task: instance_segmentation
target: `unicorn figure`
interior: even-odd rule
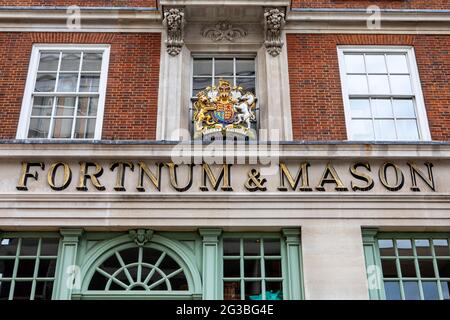
[[[245,123],[248,129],[250,129],[251,125],[250,121],[256,119],[256,118],[252,110],[253,105],[254,107],[255,101],[255,96],[252,94],[248,92],[240,98],[240,103],[234,105],[234,109],[237,114],[236,120],[235,124]]]

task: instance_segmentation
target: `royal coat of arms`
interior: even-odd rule
[[[244,92],[244,88],[237,86],[232,86],[228,81],[220,80],[218,85],[205,88],[197,94],[197,100],[194,104],[195,111],[193,119],[194,123],[194,138],[197,139],[212,135],[222,134],[223,135],[230,134],[248,137],[254,140],[256,131],[252,129],[252,122],[256,121],[255,111],[256,105],[256,98],[254,94],[250,92]]]

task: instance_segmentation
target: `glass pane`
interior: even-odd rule
[[[261,277],[261,267],[259,258],[258,260],[251,259],[253,260],[245,260],[244,263],[244,276],[249,278],[260,277]]]
[[[223,261],[224,265],[224,277],[240,277],[240,260],[225,260]]]
[[[240,300],[241,298],[241,289],[239,280],[234,282],[224,282],[224,300]]]
[[[407,94],[412,94],[411,84],[409,75],[392,75],[390,76],[391,84],[392,94],[404,94],[409,95]]]
[[[32,282],[30,281],[24,281],[26,282],[21,281],[17,281],[15,282],[13,300],[29,300],[30,298],[32,286]]]
[[[367,73],[387,73],[384,55],[375,55],[369,54],[371,55],[366,55],[366,63]]]
[[[52,296],[53,286],[53,282],[51,281],[37,281],[35,291],[34,300],[51,300]]]
[[[193,96],[194,96],[199,92],[212,85],[212,79],[210,78],[193,78]]]
[[[259,256],[261,253],[260,239],[244,239],[244,255],[247,256]]]
[[[397,118],[415,118],[416,116],[415,111],[414,104],[412,99],[394,99],[393,103],[394,107],[394,113]]]
[[[52,112],[53,102],[53,97],[34,97],[33,102],[33,106],[31,115],[34,116],[51,116]]]
[[[388,281],[384,282],[384,283],[386,298],[388,300],[400,300],[401,298],[401,296],[399,282]]]
[[[68,74],[60,74],[59,77],[57,91],[60,92],[76,92],[77,86],[78,74],[70,73]]]
[[[154,265],[155,265],[158,260],[162,254],[162,252],[161,251],[150,248],[143,248],[142,259],[142,260],[144,263],[148,263]]]
[[[3,260],[0,260],[0,279],[3,278],[9,278],[13,276],[15,261],[14,259],[7,259]]]
[[[93,139],[95,134],[95,131],[96,119],[77,118],[76,122],[75,131],[74,137],[80,139]]]
[[[407,300],[420,300],[420,294],[419,289],[418,282],[414,281],[405,281],[403,284],[404,288],[405,298]]]
[[[450,260],[437,259],[437,264],[439,272],[439,276],[442,278],[450,278]]]
[[[74,114],[76,99],[75,97],[60,97],[57,99],[56,112],[55,116],[73,116]]]
[[[236,62],[236,75],[239,76],[255,76],[255,63],[254,59],[237,59]]]
[[[383,277],[386,278],[397,278],[398,276],[396,264],[396,261],[394,260],[388,259],[390,260],[384,259],[382,259],[382,263]]]
[[[349,75],[348,78],[348,86],[349,94],[368,94],[367,77],[363,75],[362,75]]]
[[[364,57],[363,55],[353,54],[346,54],[345,57],[346,72],[349,73],[365,73]]]
[[[46,238],[41,240],[41,249],[40,256],[56,256],[58,253],[59,239],[54,239]]]
[[[267,256],[279,256],[281,255],[280,250],[281,249],[280,240],[276,239],[264,239],[264,255]]]
[[[72,128],[73,119],[71,118],[69,119],[55,119],[54,122],[53,134],[52,137],[55,138],[71,138],[71,134]]]
[[[265,294],[266,296],[266,300],[283,300],[282,282],[276,281],[266,281],[266,290]]]
[[[0,300],[8,300],[9,298],[10,289],[11,285],[11,282],[7,281],[0,281]]]
[[[59,52],[41,52],[40,60],[39,64],[38,71],[54,71],[56,72],[58,68],[59,58]]]
[[[450,282],[441,282],[441,286],[443,295],[443,299],[446,300],[450,300]]]
[[[56,260],[57,259],[40,259],[39,263],[38,272],[38,277],[45,278],[50,278],[55,276]]]
[[[430,256],[432,255],[431,251],[430,242],[428,239],[416,239],[415,241],[416,251],[418,256]]]
[[[369,86],[371,95],[372,94],[389,94],[390,92],[389,86],[388,77],[387,75],[369,75],[368,78]]]
[[[240,254],[240,239],[224,239],[223,241],[223,245],[224,255],[227,256],[239,256]]]
[[[390,99],[373,99],[371,100],[373,116],[376,118],[393,118],[393,114],[392,110],[391,101]]]
[[[425,300],[439,300],[439,295],[437,282],[422,282],[422,285],[424,297]]]
[[[62,53],[62,58],[60,70],[63,71],[79,71],[81,53]]]
[[[39,118],[32,118],[30,121],[30,125],[28,134],[28,138],[48,138],[48,134],[49,130],[50,120],[49,118],[45,119]]]
[[[92,74],[82,74],[81,77],[80,83],[80,87],[79,91],[82,92],[98,92],[99,90],[100,75]]]
[[[265,260],[265,276],[270,278],[273,277],[281,277],[282,275],[282,273],[281,260]]]
[[[215,59],[215,76],[218,77],[222,77],[233,76],[233,59]]]
[[[435,253],[438,256],[448,256],[450,255],[449,250],[448,243],[447,239],[434,239],[433,242]]]
[[[167,275],[181,268],[179,264],[173,259],[170,256],[166,255],[164,259],[160,265],[160,269]]]
[[[82,71],[101,71],[102,59],[102,53],[84,53],[83,58],[83,62]]]
[[[236,85],[242,87],[244,92],[250,92],[254,94],[255,94],[255,79],[253,78],[237,78],[236,81]]]
[[[387,62],[389,73],[408,73],[408,67],[406,59],[406,55],[393,55],[389,54],[388,56],[387,54]]]
[[[412,256],[413,254],[412,245],[411,240],[407,239],[402,239],[400,240],[396,240],[397,250],[398,248],[398,254],[401,256]]]
[[[381,256],[395,256],[395,252],[393,244],[393,240],[389,239],[382,239],[378,240],[378,242],[379,247]]]
[[[185,291],[189,290],[189,289],[186,277],[184,273],[185,272],[181,272],[170,278],[171,289],[174,291]]]
[[[420,259],[418,260],[420,272],[422,278],[431,278],[435,277],[435,274],[433,264],[433,260],[429,259]]]
[[[140,248],[128,248],[130,249],[126,249],[119,252],[119,254],[123,261],[125,265],[126,265],[137,262],[138,261],[139,249]],[[168,256],[166,256],[163,261],[164,262],[167,258],[168,262],[170,262],[169,259],[171,260],[172,259]],[[160,267],[162,265],[161,263]]]
[[[351,123],[350,133],[352,141],[353,140],[361,140],[366,141],[373,140],[374,138],[372,120],[352,120]]]
[[[246,281],[245,284],[245,299],[248,300],[262,300],[262,296],[261,283],[260,281]]]
[[[375,120],[374,123],[375,131],[375,135],[378,141],[379,140],[383,140],[390,141],[395,140],[397,139],[396,135],[395,126],[394,120]]]
[[[400,262],[402,277],[415,277],[417,276],[415,267],[414,260],[413,259],[409,259],[405,260],[406,259],[401,259]]]
[[[16,238],[0,238],[0,256],[15,256],[16,254],[18,242],[18,239]]]
[[[397,120],[397,129],[398,139],[401,140],[419,140],[419,134],[416,120]]]
[[[352,118],[371,118],[370,104],[368,99],[350,99],[350,103],[351,115]]]
[[[98,98],[94,97],[86,97],[82,98],[79,98],[79,101],[77,113],[78,116],[96,116],[97,114],[98,102]]]
[[[39,241],[39,239],[31,238],[23,238],[21,244],[20,256],[33,256],[37,255],[37,249]]]
[[[36,79],[35,92],[53,92],[55,88],[56,76],[56,74],[38,74]]]
[[[19,261],[17,273],[17,277],[28,278],[30,278],[34,276],[35,263],[35,259],[19,259]]]
[[[107,259],[101,264],[100,269],[101,269],[111,275],[115,272],[120,268],[120,264],[115,255],[113,255]]]
[[[100,272],[96,272],[90,281],[88,290],[104,290],[107,284],[108,280],[104,275],[99,273]]]
[[[200,59],[196,59],[194,60],[193,73],[194,76],[212,76],[212,59],[208,58],[204,58]]]

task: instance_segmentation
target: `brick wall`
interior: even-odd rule
[[[65,6],[76,5],[84,7],[157,7],[157,0],[0,0],[0,6]]]
[[[15,138],[27,74],[30,56],[33,43],[40,43],[111,44],[111,50],[102,139],[154,139],[156,131],[157,103],[159,76],[159,68],[161,37],[159,33],[152,34],[72,33],[0,33],[0,97],[2,104],[0,111],[0,117],[2,121],[0,127],[0,139],[7,139]]]
[[[292,7],[295,8],[366,8],[372,5],[376,5],[384,9],[450,9],[450,0],[380,0],[376,1],[372,0],[292,0]]]
[[[346,140],[345,117],[341,90],[338,60],[336,46],[341,45],[410,45],[414,46],[431,133],[433,140],[450,141],[450,36],[420,35],[347,35],[287,34],[287,40],[294,140]]]

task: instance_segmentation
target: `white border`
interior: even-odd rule
[[[102,63],[99,87],[99,98],[95,131],[94,136],[94,140],[100,140],[102,132],[106,94],[110,51],[110,45],[108,44],[99,45],[85,44],[34,44],[32,50],[29,66],[28,74],[25,87],[18,126],[17,128],[16,139],[32,139],[27,137],[28,130],[30,119],[32,106],[31,105],[32,95],[36,79],[39,60],[39,52],[43,50],[94,50],[103,51]],[[54,138],[50,140],[92,140],[90,139],[64,139]],[[43,138],[34,139],[31,140],[48,140]]]
[[[344,45],[337,47],[341,83],[342,95],[344,106],[346,126],[347,136],[347,140],[351,140],[349,129],[351,120],[350,103],[346,78],[344,53],[350,52],[367,53],[379,52],[382,53],[390,53],[394,52],[406,54],[410,68],[413,91],[415,97],[417,112],[417,121],[419,128],[419,141],[432,141],[428,121],[419,74],[416,61],[414,50],[413,46],[350,46]],[[374,140],[377,141],[384,141],[382,140]],[[401,142],[402,140],[395,140]]]

